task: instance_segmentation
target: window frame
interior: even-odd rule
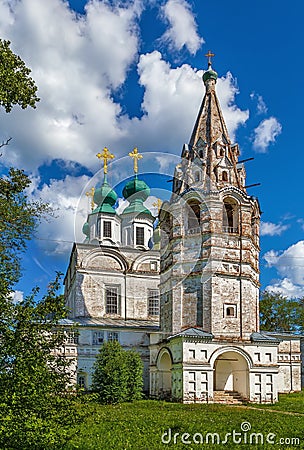
[[[149,288],[147,293],[148,311],[148,316],[159,316],[160,314],[160,294],[159,289],[155,289]],[[156,303],[157,300],[157,305]]]
[[[103,223],[103,237],[106,238],[112,238],[112,222],[108,220],[104,220]],[[108,229],[106,228],[109,227]]]
[[[135,239],[136,245],[140,246],[144,246],[145,244],[145,227],[141,226],[136,226],[135,229]],[[139,232],[143,234],[139,236],[138,234]]]
[[[113,315],[120,315],[120,286],[114,285],[106,285],[105,288],[105,308],[106,314]],[[116,307],[114,302],[111,305],[111,299],[108,299],[108,293],[110,290],[114,291],[115,289],[116,293]]]
[[[92,344],[93,346],[98,345],[102,345],[104,343],[105,339],[104,335],[104,331],[93,331],[92,336]],[[102,336],[102,341],[100,342],[99,340],[101,339],[98,335]],[[97,338],[96,339],[94,335],[96,335]]]

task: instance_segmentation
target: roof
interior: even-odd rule
[[[208,340],[206,339],[210,340],[213,339],[213,335],[210,333],[206,332],[199,328],[189,328],[185,330],[184,330],[181,332],[171,336],[167,339],[170,339],[178,337],[187,337],[203,339]]]
[[[131,319],[123,320],[125,319],[102,318],[94,318],[88,317],[86,318],[63,319],[60,321],[60,325],[67,325],[65,326],[77,325],[81,327],[96,327],[127,328],[136,328],[140,329],[145,328],[151,331],[158,331],[159,329],[158,320],[153,321],[149,320],[141,320]]]
[[[271,337],[275,337],[281,340],[290,339],[304,339],[304,335],[290,332],[273,332],[263,331],[264,334],[269,336]]]
[[[275,337],[268,334],[266,333],[268,332],[253,332],[250,337],[251,341],[256,342],[264,342],[277,344],[281,341]]]

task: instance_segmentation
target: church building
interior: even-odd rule
[[[101,345],[107,340],[117,339],[125,349],[132,348],[139,352],[144,363],[144,383],[146,392],[153,398],[166,398],[184,402],[239,402],[245,399],[254,402],[276,402],[279,393],[301,390],[301,361],[300,338],[294,335],[260,332],[259,327],[259,227],[261,211],[258,200],[247,193],[245,163],[239,160],[239,146],[231,142],[216,92],[217,73],[212,69],[209,52],[208,70],[203,75],[205,92],[189,143],[183,146],[180,165],[175,166],[171,199],[162,203],[155,229],[155,219],[144,204],[150,193],[149,187],[138,175],[138,160],[142,157],[136,148],[129,155],[134,159],[134,177],[124,186],[123,195],[129,204],[120,215],[115,208],[117,195],[107,182],[107,162],[114,157],[106,148],[98,157],[104,160],[104,178],[101,187],[95,189],[93,196],[93,208],[83,228],[86,238],[84,242],[74,244],[65,281],[65,298],[70,311],[69,321],[78,324],[79,336],[77,347],[78,384],[89,388],[94,360]]]

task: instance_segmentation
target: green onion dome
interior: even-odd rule
[[[123,214],[134,213],[138,214],[143,213],[147,214],[151,216],[151,212],[143,206],[143,202],[149,197],[150,193],[150,188],[143,180],[139,180],[135,174],[135,177],[127,183],[123,190],[123,195],[125,199],[129,200],[130,204],[124,209]]]
[[[104,181],[101,187],[95,189],[93,200],[98,205],[92,213],[100,213],[98,212],[104,213],[117,214],[113,207],[115,204],[118,198],[116,193],[111,187],[108,183],[105,175]]]
[[[204,84],[207,80],[212,79],[214,79],[216,81],[218,77],[217,71],[216,73],[211,67],[203,74],[203,80]]]
[[[82,231],[85,236],[86,234],[86,240],[89,239],[90,235],[90,227],[88,222],[85,222],[82,228]]]

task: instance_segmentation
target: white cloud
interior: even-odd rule
[[[48,203],[54,209],[54,217],[42,222],[39,226],[37,237],[40,247],[48,254],[55,254],[60,255],[69,252],[73,241],[82,242],[85,237],[82,232],[82,227],[86,220],[88,212],[90,211],[89,199],[84,195],[91,185],[91,181],[87,176],[75,177],[67,176],[61,180],[51,180],[49,184],[45,184],[40,188],[38,187],[39,183],[39,178],[32,179],[32,184],[28,190],[29,198],[33,200],[41,199],[43,201]],[[45,267],[39,267],[43,270],[46,271]],[[35,262],[39,266],[39,260]]]
[[[15,304],[19,303],[23,301],[24,295],[23,291],[17,290],[16,290],[11,293],[11,295],[12,303]]]
[[[188,49],[190,53],[195,54],[201,46],[204,41],[198,34],[197,29],[197,25],[189,4],[186,0],[168,0],[162,8],[162,15],[164,19],[169,22],[170,26],[161,39],[169,44],[174,49],[180,51],[184,46]]]
[[[287,278],[282,279],[275,282],[273,284],[266,287],[265,290],[270,292],[277,293],[278,293],[284,296],[294,298],[299,298],[304,297],[304,286],[293,284],[291,280]]]
[[[266,152],[270,144],[275,142],[276,137],[281,134],[282,130],[282,126],[275,117],[270,117],[270,118],[263,120],[254,131],[254,139],[253,146],[256,151],[262,153]]]
[[[262,96],[253,92],[249,95],[252,100],[256,100],[257,104],[257,114],[266,114],[268,110],[267,106]]]
[[[270,290],[271,288],[280,289],[285,290],[284,296],[285,294],[286,296],[289,288],[289,292],[288,296],[294,296],[296,292],[304,292],[304,241],[300,241],[291,246],[281,253],[272,250],[266,253],[263,258],[266,260],[269,267],[275,267],[282,279],[277,282],[272,286],[266,288]]]
[[[25,61],[32,70],[32,75],[38,86],[41,100],[36,110],[23,111],[17,108],[10,114],[0,113],[0,135],[13,136],[12,146],[5,153],[6,162],[33,169],[46,161],[56,158],[77,161],[85,166],[96,167],[95,156],[98,147],[117,140],[122,136],[116,121],[122,109],[112,98],[112,91],[124,83],[128,69],[137,57],[139,42],[137,21],[140,10],[138,1],[125,3],[125,7],[112,5],[107,2],[91,1],[86,5],[86,16],[76,16],[68,7],[68,2],[61,0],[44,1],[36,0],[22,0],[17,2],[0,0],[0,37],[12,40],[12,47]]]
[[[117,2],[101,2],[94,0],[86,5],[86,15],[76,16],[68,7],[68,3],[62,0],[43,2],[39,0],[21,0],[17,2],[0,0],[0,36],[12,41],[13,50],[19,54],[32,69],[32,75],[38,86],[41,100],[36,110],[15,108],[9,115],[0,110],[0,139],[13,135],[11,145],[3,150],[3,163],[16,165],[35,172],[39,166],[56,158],[79,163],[95,171],[99,164],[95,156],[98,150],[106,145],[113,151],[117,158],[125,155],[136,145],[143,151],[162,151],[180,154],[182,145],[190,136],[204,91],[201,79],[202,72],[185,65],[172,69],[159,52],[154,52],[140,56],[138,65],[139,81],[144,90],[142,105],[143,116],[130,119],[127,114],[123,114],[121,105],[113,100],[113,93],[126,81],[129,68],[138,59],[140,37],[138,27],[138,19],[141,12],[141,2]],[[217,87],[224,114],[232,139],[237,128],[247,120],[249,111],[242,111],[233,104],[238,90],[230,73],[218,79]]]
[[[283,232],[289,228],[289,226],[288,225],[284,225],[280,223],[279,224],[275,224],[271,222],[262,222],[261,220],[260,229],[260,233],[262,236],[267,235],[272,236],[277,235],[281,235],[282,233]]]
[[[144,88],[144,96],[142,104],[144,115],[141,119],[135,118],[130,121],[124,117],[121,122],[121,126],[125,131],[125,142],[137,142],[138,146],[148,151],[159,151],[176,153],[180,154],[183,143],[188,142],[205,91],[202,80],[203,71],[199,71],[186,64],[176,68],[172,68],[169,63],[163,60],[162,55],[157,51],[140,56],[138,70],[140,77],[139,82]],[[247,121],[249,115],[248,111],[242,111],[234,103],[238,90],[230,73],[223,77],[219,78],[217,82],[217,90],[220,101],[231,139],[234,140],[236,129]]]

